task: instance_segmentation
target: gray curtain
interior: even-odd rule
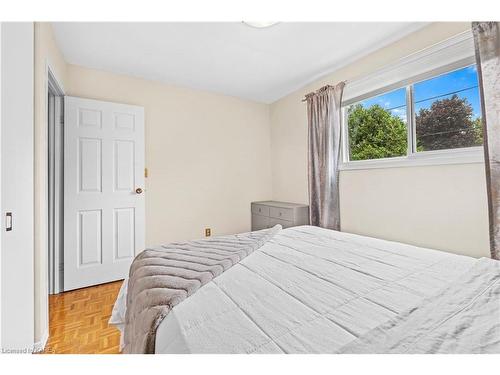
[[[500,24],[496,22],[474,22],[472,26],[476,52],[476,57],[481,93],[481,101],[483,116],[483,132],[489,213],[490,250],[492,259],[500,259]]]
[[[326,86],[315,92],[306,95],[308,118],[308,168],[310,219],[310,224],[330,229],[340,230],[339,193],[339,184],[338,167],[340,159],[341,107],[342,94],[345,83],[343,82],[335,86]]]

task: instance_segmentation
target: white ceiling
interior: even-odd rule
[[[191,88],[205,90],[266,103],[270,103],[326,74],[335,70],[422,27],[426,23],[340,22],[326,23],[280,23],[265,29],[254,28],[242,23],[53,23],[56,40],[66,59],[69,63]]]

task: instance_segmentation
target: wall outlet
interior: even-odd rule
[[[211,228],[205,228],[205,235],[206,237],[210,237],[211,235]]]

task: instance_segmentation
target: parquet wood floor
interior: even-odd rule
[[[107,324],[111,315],[112,309],[122,283],[122,281],[109,283],[49,296],[49,338],[44,353],[57,354],[67,353],[76,354],[92,354],[119,353],[120,334],[116,328]]]

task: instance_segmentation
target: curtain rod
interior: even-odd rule
[[[305,95],[305,97],[300,101],[304,102],[308,100],[307,99],[309,96],[317,94],[329,87],[335,87],[340,84],[343,83],[344,85],[348,83],[350,81],[346,80],[344,80],[339,82],[335,85],[332,85],[328,84],[320,88]]]

